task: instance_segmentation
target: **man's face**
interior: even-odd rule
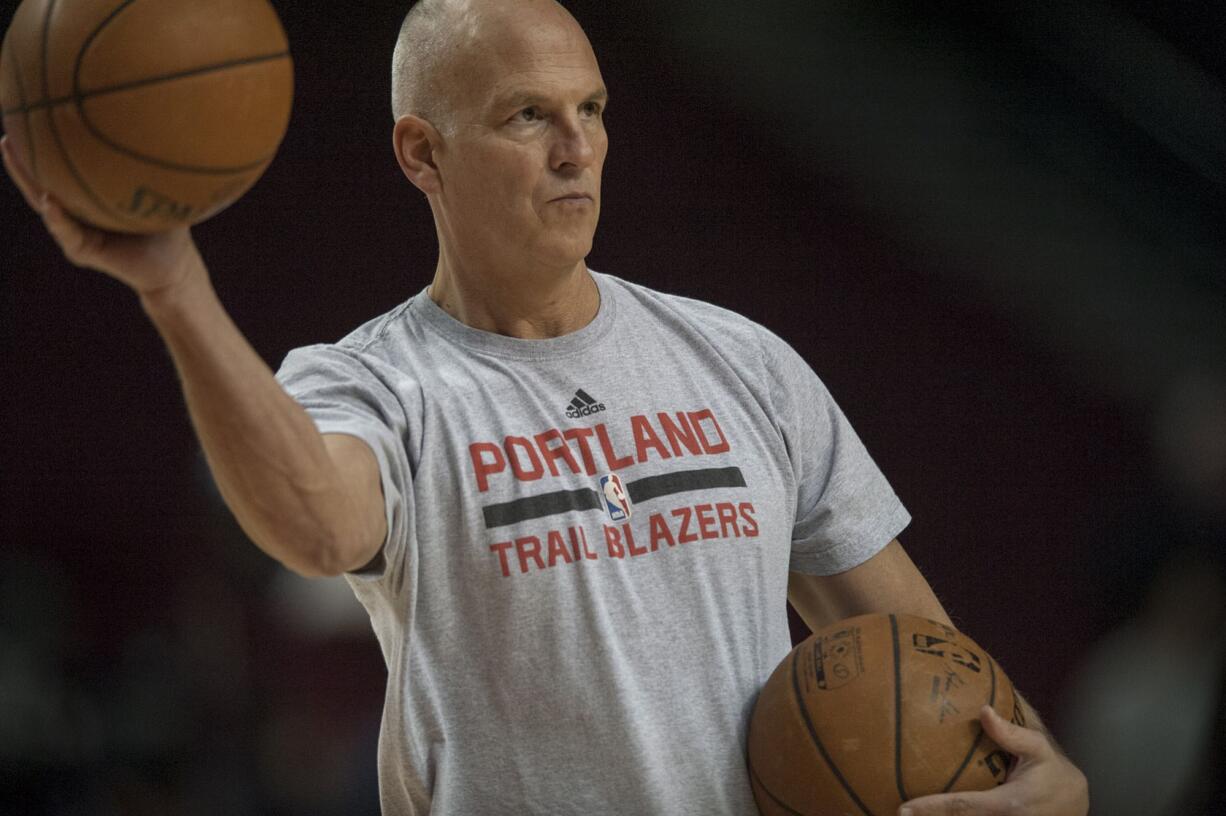
[[[452,123],[442,149],[435,154],[442,182],[436,209],[441,228],[460,256],[498,265],[523,263],[552,268],[575,265],[589,254],[599,214],[601,174],[608,144],[602,116],[607,96],[596,59],[582,30],[558,6],[517,5],[518,13],[479,27],[485,31],[464,54],[453,61]]]

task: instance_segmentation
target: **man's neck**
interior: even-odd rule
[[[582,261],[569,270],[553,272],[518,273],[499,270],[496,274],[467,268],[460,270],[441,257],[428,293],[431,299],[453,317],[466,325],[480,330],[522,339],[546,339],[569,334],[584,327],[595,318],[601,303],[598,288]]]

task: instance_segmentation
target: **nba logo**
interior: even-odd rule
[[[600,482],[606,507],[611,519],[616,522],[623,521],[630,518],[632,510],[629,498],[622,481],[615,473],[601,477]]]

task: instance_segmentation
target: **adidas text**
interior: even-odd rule
[[[584,406],[583,408],[569,407],[566,413],[567,418],[579,418],[589,416],[606,410],[606,406],[602,403],[594,405]]]

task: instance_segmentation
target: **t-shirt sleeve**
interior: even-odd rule
[[[783,340],[763,329],[763,346],[776,422],[784,440],[796,484],[796,509],[789,569],[810,574],[825,575],[841,572],[863,563],[895,538],[910,523],[910,516],[823,383],[809,365]]]
[[[322,434],[346,434],[362,440],[370,447],[378,463],[387,527],[387,535],[378,555],[369,565],[349,577],[362,581],[383,579],[401,574],[406,553],[407,526],[411,510],[411,470],[405,445],[408,429],[404,408],[375,362],[356,351],[333,345],[315,345],[292,350],[275,376],[284,388],[307,411]]]

